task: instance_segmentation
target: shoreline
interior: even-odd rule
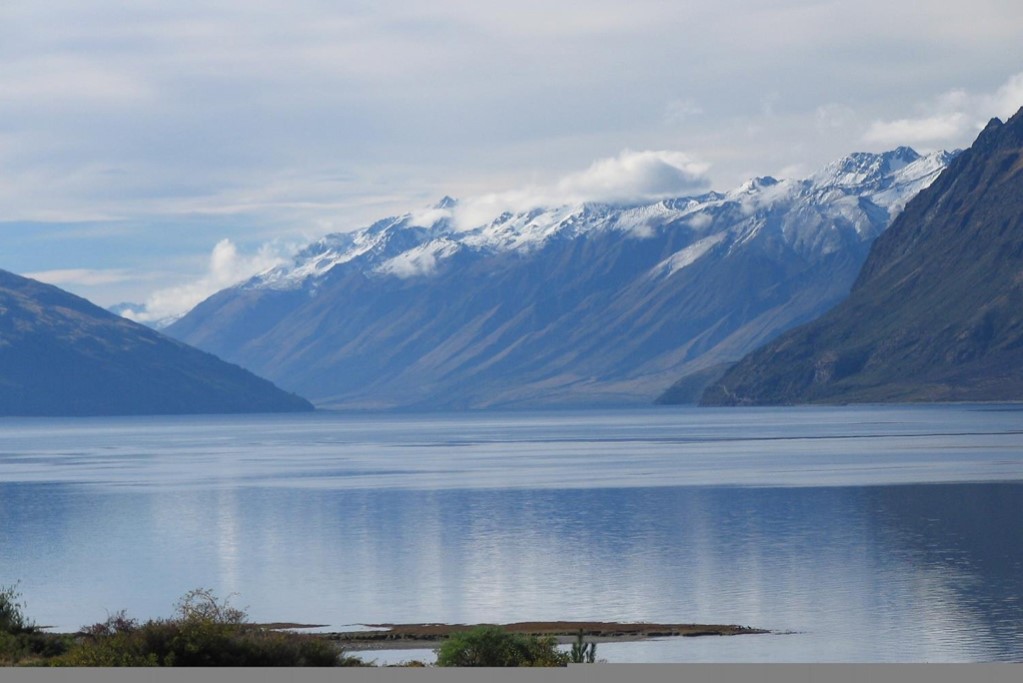
[[[677,637],[724,636],[768,634],[769,630],[753,628],[748,626],[712,624],[669,624],[614,622],[581,622],[558,621],[554,622],[520,622],[505,624],[369,624],[362,625],[375,630],[315,634],[336,643],[347,652],[412,649],[433,649],[438,647],[453,633],[467,631],[482,626],[495,626],[511,633],[533,636],[553,636],[560,645],[574,643],[581,631],[588,642],[602,643],[639,641],[656,638]]]

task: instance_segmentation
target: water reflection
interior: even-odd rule
[[[938,407],[426,416],[312,416],[0,421],[0,585],[17,581],[37,621],[69,631],[122,608],[141,618],[168,615],[176,599],[195,586],[236,593],[255,619],[331,624],[434,621],[461,622],[573,619],[729,622],[794,633],[751,638],[692,639],[606,646],[603,657],[636,661],[946,661],[1023,659],[1023,553],[1021,412]]]
[[[166,615],[175,598],[196,585],[240,593],[254,618],[333,624],[436,621],[460,623],[541,619],[689,621],[737,623],[799,633],[758,641],[743,638],[698,640],[625,648],[637,656],[698,660],[954,661],[1018,659],[1023,656],[1021,586],[1023,484],[774,489],[701,488],[463,491],[333,491],[259,488],[140,494],[86,493],[63,485],[0,485],[4,555],[0,562],[4,580],[20,578],[32,612],[42,622],[66,628],[105,618],[105,610],[126,609],[139,616]]]
[[[1017,512],[1021,503],[1019,486],[1007,484],[966,484],[958,486],[879,488],[870,490],[878,526],[893,537],[890,544],[923,575],[940,584],[941,593],[932,586],[920,586],[915,593],[920,610],[927,620],[922,627],[935,639],[948,643],[961,639],[968,633],[976,645],[995,652],[1016,653],[1016,661],[1023,650],[1023,550],[1023,518]]]

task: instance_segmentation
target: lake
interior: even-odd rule
[[[960,406],[749,409],[662,408],[649,410],[481,413],[420,415],[340,414],[68,419],[0,419],[0,586],[18,582],[30,617],[57,630],[76,630],[122,608],[138,618],[170,616],[177,597],[200,585],[228,595],[256,621],[295,621],[348,631],[353,624],[428,622],[459,623],[568,620],[734,623],[773,630],[772,635],[675,639],[599,645],[598,656],[616,662],[781,662],[1023,661],[1023,410],[1018,406]],[[372,653],[380,661],[407,658],[406,653]]]

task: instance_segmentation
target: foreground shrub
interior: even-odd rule
[[[66,651],[68,643],[66,638],[44,633],[24,614],[24,605],[20,600],[21,596],[17,589],[17,585],[0,587],[0,665],[31,663],[42,659],[59,655]]]
[[[596,642],[587,643],[584,638],[584,634],[581,629],[577,635],[576,642],[572,644],[571,651],[568,657],[572,663],[596,663]]]
[[[567,666],[570,655],[557,650],[555,638],[531,636],[509,633],[498,627],[483,626],[470,631],[452,634],[438,650],[437,665],[444,667],[554,667]]]
[[[24,615],[24,606],[20,601],[21,596],[17,589],[17,583],[13,586],[7,586],[0,588],[0,632],[14,635],[38,630],[34,623]]]
[[[315,636],[274,631],[249,623],[245,611],[233,607],[228,599],[221,601],[208,589],[197,589],[186,594],[177,605],[177,617],[140,623],[121,612],[115,614],[106,621],[83,629],[80,639],[66,654],[51,661],[56,666],[101,667],[123,666],[246,667],[350,666],[363,664],[357,658],[345,657],[335,645]]]
[[[52,664],[59,666],[99,667],[117,666],[256,667],[339,666],[342,662],[338,649],[326,641],[298,634],[273,632],[255,627],[228,628],[206,624],[185,624],[169,621],[148,621],[135,631],[85,639]]]

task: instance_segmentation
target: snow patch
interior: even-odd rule
[[[450,240],[445,238],[412,248],[386,261],[376,268],[376,272],[405,279],[417,276],[426,276],[431,275],[437,270],[438,262],[456,253],[460,249],[460,245]]]
[[[649,272],[651,277],[669,278],[675,273],[693,264],[715,246],[723,241],[727,235],[722,231],[698,241],[675,253],[659,263]]]

